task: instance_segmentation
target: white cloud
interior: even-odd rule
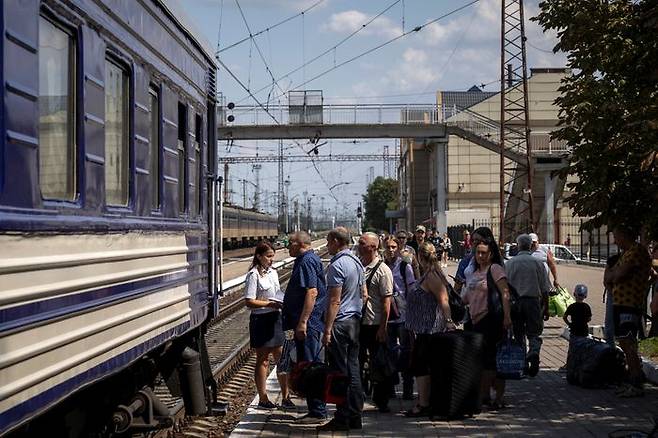
[[[328,22],[322,26],[323,30],[341,34],[349,34],[357,30],[362,27],[374,17],[356,10],[349,10],[331,15]],[[380,16],[365,27],[360,33],[362,35],[371,35],[382,36],[388,38],[392,38],[398,36],[402,33],[402,29],[387,17]]]

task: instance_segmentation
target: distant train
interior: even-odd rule
[[[0,436],[107,436],[119,431],[145,430],[160,426],[158,417],[167,416],[149,388],[160,374],[175,395],[183,395],[188,412],[204,414],[212,404],[214,386],[203,337],[208,323],[218,309],[216,275],[217,259],[216,106],[216,67],[213,50],[182,23],[170,0],[24,0],[0,2],[0,49],[2,53],[0,113]],[[246,216],[249,238],[262,234]]]
[[[267,214],[244,209],[234,206],[223,206],[223,239],[224,247],[228,249],[231,248],[250,246],[262,239],[273,241],[278,235],[278,225],[276,217]]]

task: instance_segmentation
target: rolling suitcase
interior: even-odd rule
[[[479,333],[459,331],[438,334],[433,336],[432,347],[433,354],[430,361],[431,379],[430,405],[432,417],[449,420],[472,416],[480,412],[480,386],[482,371],[483,336]]]

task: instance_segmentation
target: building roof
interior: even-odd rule
[[[489,92],[483,91],[475,85],[466,91],[440,91],[437,96],[437,106],[444,108],[447,114],[444,114],[444,119],[462,110],[470,107],[488,98],[497,94],[497,92]]]

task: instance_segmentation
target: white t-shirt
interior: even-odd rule
[[[283,302],[284,294],[280,287],[278,274],[275,270],[271,268],[262,275],[258,272],[258,267],[254,267],[246,275],[245,283],[244,298],[247,299],[266,300]],[[267,307],[263,308],[257,308],[249,309],[255,314],[260,314],[272,312],[278,312],[279,310]]]

